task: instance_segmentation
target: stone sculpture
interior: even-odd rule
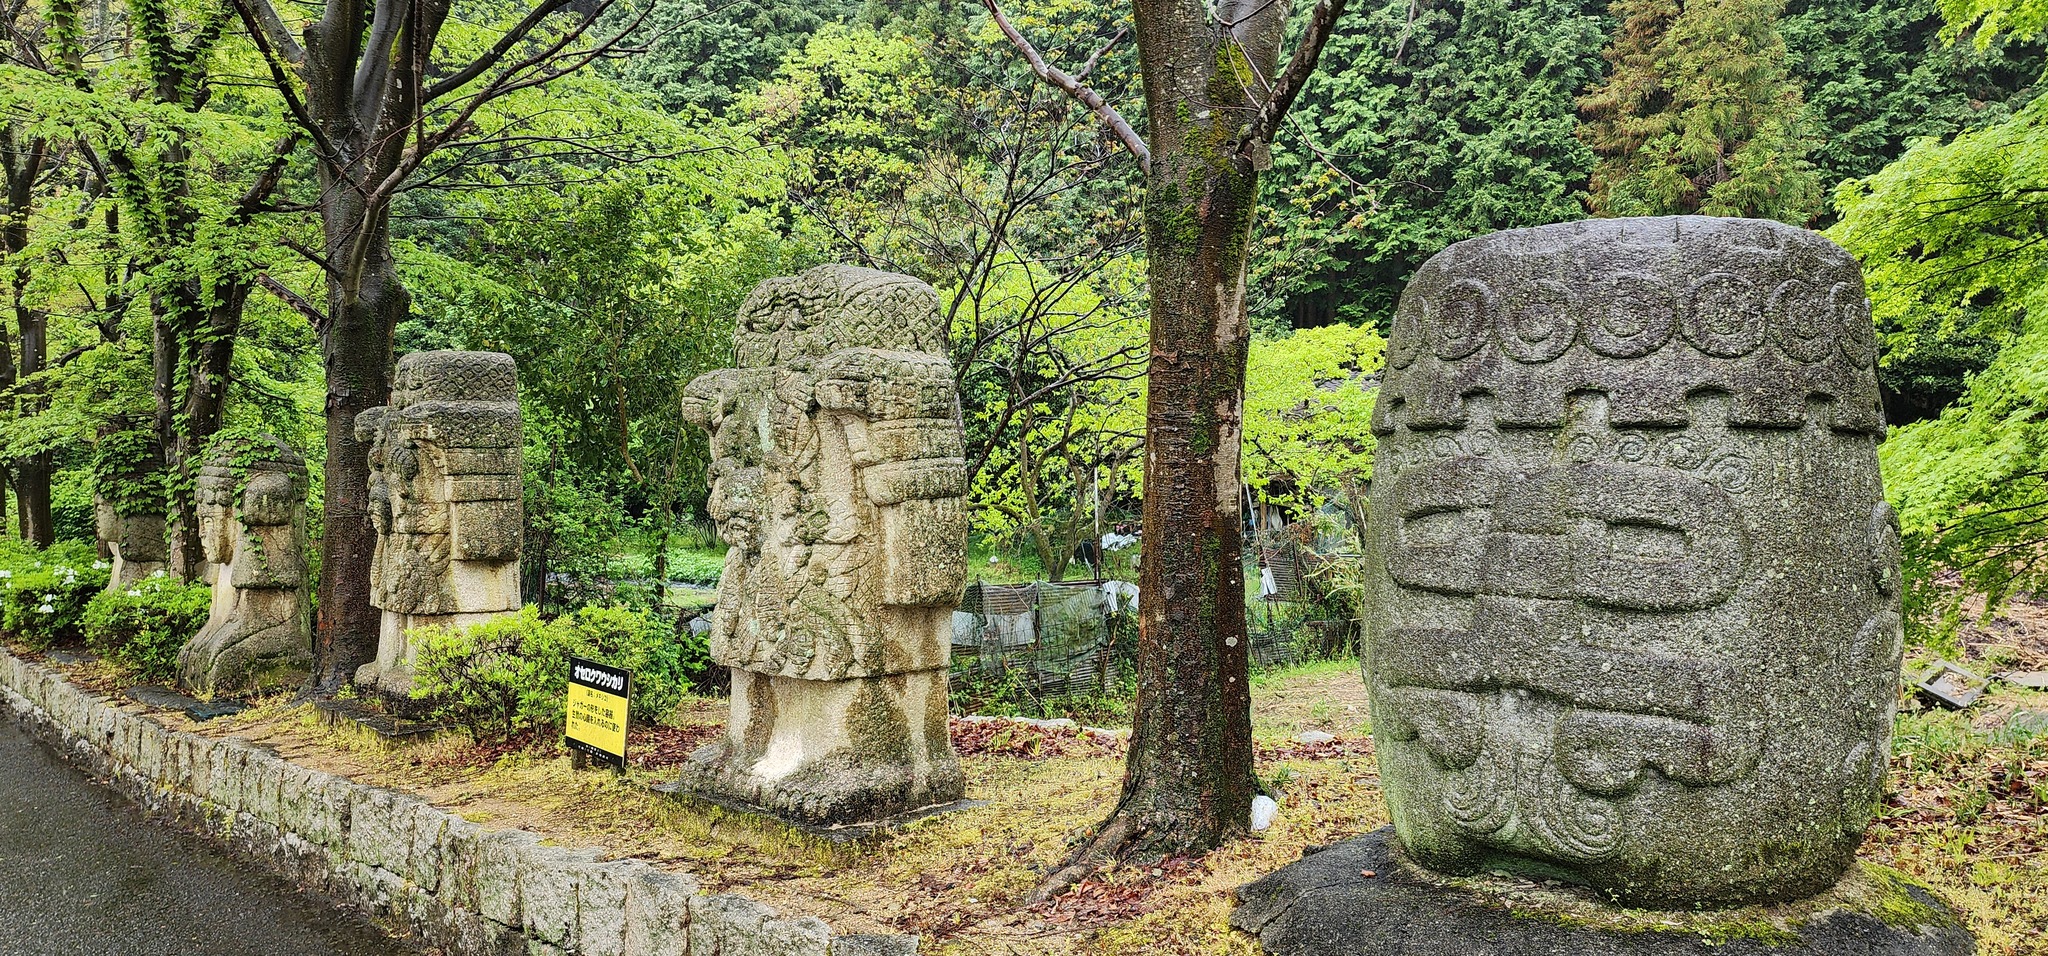
[[[371,518],[378,535],[371,573],[371,603],[382,612],[377,660],[358,669],[356,683],[394,697],[405,698],[412,688],[414,651],[405,634],[409,629],[431,625],[461,628],[520,608],[519,562],[523,536],[522,433],[515,362],[509,355],[491,352],[431,351],[407,354],[397,362],[391,404],[362,412],[355,424],[357,439],[369,446]]]
[[[167,567],[169,556],[163,503],[160,492],[160,455],[153,454],[153,436],[148,423],[133,415],[117,415],[102,429],[95,464],[95,525],[101,556],[112,563],[107,590],[121,591]]]
[[[1874,448],[1882,433],[1869,311],[1858,263],[1819,235],[1765,221],[1684,217],[1586,222],[1495,234],[1453,245],[1420,269],[1398,307],[1373,426],[1379,438],[1367,555],[1366,672],[1385,794],[1401,847],[1419,864],[1456,874],[1495,869],[1560,875],[1632,905],[1673,907],[1794,899],[1832,887],[1852,860],[1883,782],[1901,658],[1898,523],[1883,499]]]
[[[731,718],[725,736],[692,756],[682,782],[698,792],[737,799],[807,823],[870,821],[961,797],[964,783],[946,731],[951,619],[965,580],[964,461],[958,399],[934,290],[909,277],[844,266],[822,266],[798,276],[767,280],[754,290],[738,314],[736,367],[698,377],[686,389],[685,413],[712,435],[709,510],[729,546],[709,642],[713,659],[732,669]]]
[[[303,458],[285,443],[268,438],[223,441],[211,452],[197,480],[196,495],[199,528],[205,560],[205,579],[212,587],[212,605],[206,625],[179,653],[179,679],[188,689],[201,694],[237,694],[298,686],[307,677],[312,659],[306,519],[307,469]]]
[[[95,496],[96,533],[104,554],[112,563],[107,591],[123,590],[165,568],[168,557],[164,516],[158,511],[123,514],[116,503],[102,496]]]

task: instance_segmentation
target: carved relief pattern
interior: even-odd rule
[[[1714,388],[1734,396],[1733,425],[1780,428],[1802,423],[1815,403],[1826,404],[1827,425],[1843,431],[1875,432],[1882,427],[1875,381],[1862,373],[1876,350],[1859,268],[1833,244],[1801,242],[1767,222],[1693,219],[1607,221],[1503,232],[1458,244],[1420,269],[1396,311],[1388,353],[1390,370],[1374,426],[1387,435],[1394,414],[1405,408],[1409,428],[1462,427],[1465,399],[1474,393],[1492,395],[1504,425],[1560,426],[1567,395],[1583,390],[1608,391],[1618,425],[1682,426],[1687,395]],[[1610,360],[1635,360],[1627,377],[1603,374]],[[1494,268],[1513,256],[1514,269]]]
[[[1900,654],[1897,523],[1880,495],[1873,445],[1883,426],[1876,405],[1873,336],[1855,262],[1817,236],[1774,224],[1693,218],[1585,223],[1497,234],[1453,246],[1421,269],[1396,314],[1374,427],[1379,433],[1367,552],[1366,669],[1388,803],[1404,845],[1422,863],[1458,870],[1501,854],[1538,859],[1635,902],[1763,899],[1816,891],[1846,866],[1881,784]]]
[[[515,363],[503,353],[440,351],[410,353],[398,361],[391,404],[363,412],[356,421],[357,438],[369,445],[371,518],[378,535],[371,575],[372,604],[384,611],[408,615],[481,613],[517,609],[521,600],[516,588],[460,588],[460,563],[473,563],[480,573],[496,577],[518,561],[523,533],[522,434]]]
[[[715,660],[758,673],[823,681],[933,669],[948,663],[950,614],[964,583],[965,467],[957,396],[935,295],[928,286],[906,277],[840,265],[761,283],[740,310],[736,340],[738,367],[699,376],[686,389],[685,413],[711,433],[710,513],[730,547],[710,637]]]

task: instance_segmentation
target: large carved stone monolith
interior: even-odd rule
[[[397,364],[391,404],[362,412],[356,422],[357,438],[370,447],[370,509],[378,537],[371,572],[371,603],[382,611],[377,660],[358,669],[357,683],[393,697],[406,697],[412,689],[414,652],[405,632],[429,625],[461,628],[520,608],[519,561],[523,536],[522,433],[515,361],[507,354],[491,352],[431,351],[407,354]]]
[[[206,562],[204,576],[213,589],[211,610],[204,628],[179,652],[180,683],[197,694],[239,694],[296,687],[306,679],[312,659],[306,522],[307,468],[301,455],[275,438],[223,441],[212,450],[196,482],[196,496],[200,535]]]
[[[958,401],[934,291],[903,275],[825,265],[795,277],[771,279],[754,289],[737,318],[737,367],[699,376],[686,389],[685,413],[712,434],[710,510],[729,546],[710,637],[711,656],[732,670],[731,718],[725,737],[692,755],[682,781],[691,789],[752,804],[800,821],[825,824],[873,820],[962,797],[963,779],[946,731],[951,618],[965,581],[964,461]]]
[[[1312,941],[1358,921],[1407,920],[1402,945],[1467,954],[1696,952],[1695,908],[1771,904],[1787,906],[1788,941],[1743,952],[1964,953],[1969,943],[1938,903],[1850,869],[1883,784],[1901,660],[1899,526],[1883,497],[1874,447],[1882,436],[1873,329],[1858,263],[1822,236],[1769,221],[1683,217],[1585,222],[1500,233],[1453,245],[1420,268],[1397,308],[1373,428],[1378,437],[1365,564],[1365,670],[1381,777],[1398,852],[1379,835],[1316,855],[1246,889],[1236,925],[1257,929],[1273,953],[1403,953],[1360,936],[1328,947]],[[1590,889],[1552,920],[1515,920],[1521,905],[1432,882],[1431,874],[1511,874]],[[1608,902],[1682,912],[1616,936],[1598,928],[1627,922]],[[1876,898],[1886,894],[1928,922],[1899,928]],[[1385,870],[1386,879],[1329,882],[1330,874]]]

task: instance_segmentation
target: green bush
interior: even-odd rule
[[[124,666],[145,682],[169,683],[176,679],[179,650],[204,626],[210,612],[211,589],[203,583],[186,584],[167,576],[147,578],[126,589],[102,591],[89,601],[84,611],[82,627],[87,647],[102,658]]]
[[[108,584],[108,564],[99,560],[91,545],[67,541],[40,552],[11,540],[0,548],[0,628],[34,648],[77,642],[83,636],[82,623],[86,604]]]
[[[576,656],[627,669],[634,677],[630,715],[638,722],[661,722],[670,719],[695,678],[708,668],[708,656],[701,636],[677,630],[672,621],[648,610],[592,606],[546,622],[531,605],[520,612],[459,630],[429,626],[409,633],[416,649],[414,698],[430,701],[433,717],[463,726],[480,736],[510,737],[527,731],[557,735],[563,727],[569,657]]]

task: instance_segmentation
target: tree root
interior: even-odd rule
[[[1147,828],[1138,823],[1128,811],[1120,809],[1099,828],[1095,836],[1068,858],[1067,862],[1043,879],[1025,899],[1025,907],[1037,906],[1068,890],[1100,869],[1104,864],[1125,854],[1145,835]]]

